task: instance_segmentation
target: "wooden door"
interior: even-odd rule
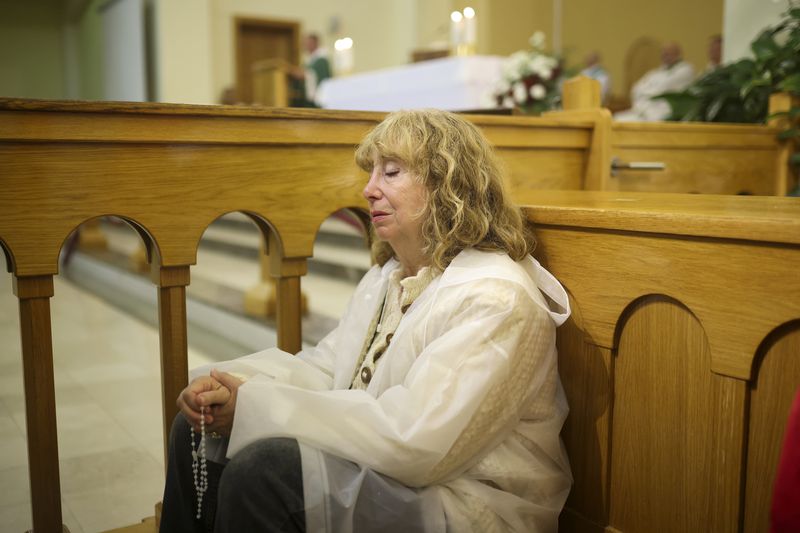
[[[238,100],[244,103],[253,103],[254,99],[252,66],[256,62],[268,59],[282,60],[297,66],[300,62],[300,24],[296,22],[246,18],[236,18],[236,73]]]

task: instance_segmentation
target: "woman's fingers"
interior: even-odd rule
[[[226,387],[222,386],[214,390],[203,392],[197,395],[197,402],[198,406],[209,406],[226,403],[230,397],[231,393]]]
[[[230,391],[233,391],[241,385],[243,381],[226,372],[219,371],[213,368],[210,375],[219,382],[226,388]]]

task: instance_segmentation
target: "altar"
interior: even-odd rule
[[[487,100],[501,77],[504,58],[497,56],[454,56],[324,80],[320,87],[317,99],[323,108],[348,110],[391,111],[400,109],[433,108],[448,110],[472,110],[488,107]]]

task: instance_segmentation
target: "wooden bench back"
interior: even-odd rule
[[[550,191],[531,195],[527,212],[539,238],[538,257],[569,290],[574,315],[558,332],[560,371],[571,409],[563,434],[576,480],[561,521],[563,531],[612,531],[631,532],[671,531],[767,532],[772,485],[790,405],[800,382],[800,198]]]
[[[702,193],[713,194],[785,195],[796,186],[788,162],[792,149],[791,142],[778,139],[778,133],[787,126],[781,119],[772,120],[768,125],[691,123],[676,122],[634,123],[614,121],[609,110],[600,108],[600,83],[580,75],[564,84],[564,111],[549,113],[545,116],[586,120],[594,124],[585,189],[654,192]],[[785,111],[791,107],[791,97],[784,92],[770,98],[770,112]],[[627,169],[614,171],[611,167],[638,162],[664,163],[664,170],[639,170]]]

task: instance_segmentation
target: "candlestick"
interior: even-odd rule
[[[335,41],[334,46],[335,50],[334,57],[334,65],[337,75],[344,75],[352,72],[354,65],[354,59],[353,42],[352,38],[345,37]]]
[[[471,7],[465,7],[463,11],[464,21],[465,24],[464,39],[468,54],[472,54],[476,53],[477,29],[477,22],[475,10]]]
[[[460,11],[453,11],[450,16],[451,20],[451,45],[454,55],[464,55],[464,25],[463,16]]]

